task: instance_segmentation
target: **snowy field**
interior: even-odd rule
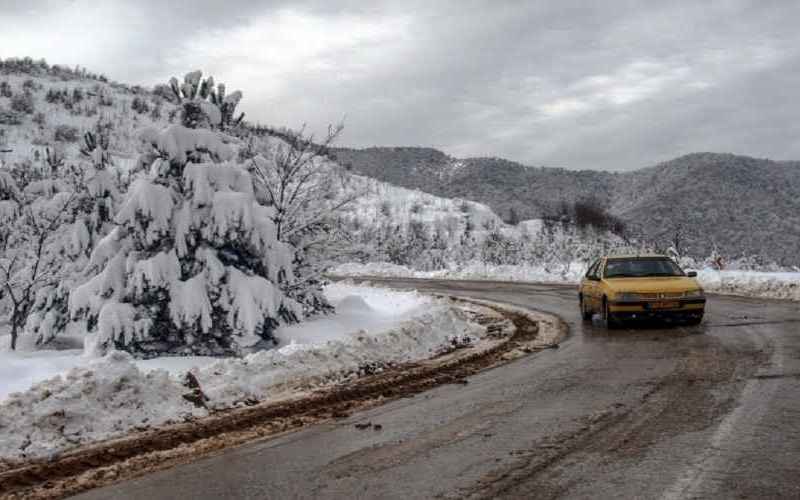
[[[361,276],[408,277],[443,279],[464,279],[518,281],[549,283],[577,284],[585,272],[585,265],[579,262],[553,268],[534,266],[491,265],[476,262],[462,266],[430,272],[418,271],[406,267],[388,263],[349,263],[340,265],[330,271],[331,275],[356,277]],[[722,271],[711,269],[703,269],[698,272],[698,279],[706,292],[754,297],[782,299],[800,301],[800,272],[765,272],[738,270]]]
[[[276,400],[354,377],[365,367],[378,368],[387,364],[428,358],[434,355],[454,337],[467,335],[476,340],[484,334],[483,328],[469,321],[464,313],[442,300],[421,295],[413,291],[399,291],[337,283],[326,287],[326,295],[337,308],[337,314],[277,330],[278,348],[254,353],[243,358],[167,357],[141,361],[121,352],[113,352],[101,358],[93,358],[80,350],[11,352],[6,348],[0,352],[0,433],[5,437],[0,442],[0,458],[19,458],[43,456],[80,444],[122,434],[131,429],[148,427],[207,414],[209,410],[195,407],[181,397],[189,392],[181,383],[187,369],[195,374],[208,398],[208,409],[230,408],[256,401]]]
[[[738,295],[756,297],[783,299],[800,301],[800,272],[768,272],[746,271],[719,271],[711,269],[705,269],[698,272],[698,278],[705,290],[714,293]]]

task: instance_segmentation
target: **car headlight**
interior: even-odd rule
[[[643,298],[642,294],[638,293],[628,292],[624,292],[616,295],[616,299],[619,301],[633,301],[642,300]]]
[[[702,289],[697,289],[695,290],[687,291],[684,293],[684,297],[689,298],[702,298],[704,297],[704,293]]]

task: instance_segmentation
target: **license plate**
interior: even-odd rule
[[[655,309],[661,309],[680,308],[680,302],[668,301],[662,301],[660,302],[654,302],[650,304],[650,308]]]

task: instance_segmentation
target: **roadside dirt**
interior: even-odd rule
[[[350,384],[316,392],[302,398],[220,412],[206,418],[146,431],[67,452],[50,460],[0,464],[0,497],[47,499],[62,498],[91,489],[125,480],[218,453],[227,448],[297,430],[307,425],[347,417],[352,412],[376,406],[395,399],[411,396],[436,386],[455,383],[467,383],[466,377],[541,349],[556,347],[555,339],[563,338],[567,326],[550,316],[534,315],[496,305],[479,303],[499,314],[475,317],[490,331],[497,333],[497,338],[481,348],[462,348],[419,363],[412,363],[391,367],[378,374],[365,376]],[[514,325],[511,336],[501,334],[509,320]],[[539,321],[547,321],[540,332]]]

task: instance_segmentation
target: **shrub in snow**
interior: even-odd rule
[[[9,98],[13,96],[13,92],[8,82],[7,81],[3,81],[1,82],[0,83],[0,97],[4,97]]]
[[[15,94],[11,99],[11,109],[17,112],[27,114],[33,114],[35,110],[35,105],[33,97],[30,92],[27,91],[20,94]]]
[[[69,295],[71,313],[87,317],[98,346],[123,349],[146,357],[168,352],[179,354],[236,355],[272,339],[278,322],[295,322],[301,314],[300,306],[281,291],[293,282],[293,247],[277,239],[273,208],[258,204],[249,172],[232,161],[234,150],[227,142],[234,139],[212,130],[173,125],[161,131],[146,129],[141,136],[153,151],[140,163],[149,164],[149,172],[133,182],[116,215],[114,229],[96,245],[88,265],[99,272]],[[200,74],[189,74],[184,88],[191,97]],[[193,111],[196,101],[184,103],[184,116]],[[206,119],[191,123],[208,123]]]
[[[47,121],[45,116],[43,112],[38,112],[32,117],[32,122],[37,125],[41,128],[43,129],[46,125]]]
[[[23,119],[23,115],[16,111],[0,107],[0,125],[18,125],[22,123]]]
[[[78,141],[79,137],[79,132],[77,128],[73,126],[61,124],[56,127],[54,133],[54,138],[56,141],[67,142],[73,143]]]
[[[46,92],[45,97],[45,101],[50,104],[63,103],[68,99],[68,94],[66,90],[62,91],[52,88]]]
[[[150,116],[151,120],[156,121],[160,120],[160,119],[162,115],[161,107],[161,103],[160,101],[155,104],[150,112]]]
[[[135,96],[131,103],[131,109],[139,114],[144,114],[149,112],[150,108],[146,100],[138,96]]]
[[[28,92],[33,91],[35,91],[41,88],[41,85],[37,85],[37,83],[32,79],[28,78],[23,82],[22,86],[23,90]]]

